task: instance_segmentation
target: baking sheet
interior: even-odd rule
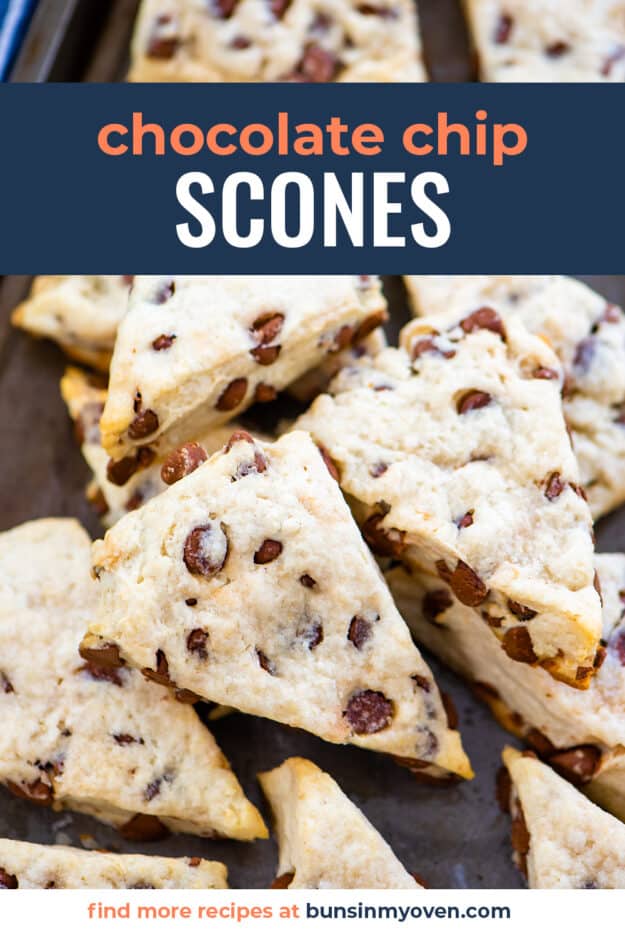
[[[432,888],[515,888],[523,884],[510,859],[509,818],[501,814],[494,798],[494,783],[502,746],[512,740],[492,719],[486,707],[475,700],[459,680],[428,657],[443,689],[451,694],[458,709],[465,747],[476,771],[476,780],[438,789],[421,784],[389,758],[352,747],[332,746],[304,732],[238,713],[210,725],[249,797],[264,810],[255,774],[273,767],[290,755],[307,756],[332,775],[388,841],[407,868],[425,878]],[[82,491],[88,478],[58,387],[66,358],[52,343],[36,341],[9,326],[9,310],[26,293],[28,278],[5,277],[0,287],[0,437],[4,443],[1,453],[0,531],[31,519],[53,515],[77,516],[95,537],[103,532]],[[274,841],[248,844],[204,840],[188,836],[173,836],[157,844],[127,844],[115,831],[85,816],[36,807],[16,799],[0,786],[0,837],[166,855],[194,855],[221,860],[229,866],[232,887],[268,887],[278,864]],[[625,550],[625,509],[600,523],[598,530],[598,550]],[[388,332],[392,339],[408,317],[401,279],[385,277],[385,288],[393,313]],[[589,282],[612,301],[625,305],[625,277],[589,278]]]

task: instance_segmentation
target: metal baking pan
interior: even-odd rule
[[[139,0],[39,0],[38,8],[11,76],[12,81],[115,81],[123,79],[127,69],[129,41]],[[471,52],[459,0],[418,0],[418,4],[425,57],[432,79],[439,81],[472,81],[475,77],[475,59]]]
[[[442,688],[452,696],[457,707],[465,746],[476,772],[476,780],[438,789],[417,783],[409,772],[386,757],[349,746],[333,746],[303,732],[239,713],[210,725],[248,794],[263,809],[255,773],[274,767],[291,754],[310,758],[333,776],[393,847],[407,869],[418,873],[434,888],[515,888],[523,884],[510,859],[509,818],[501,814],[494,799],[494,781],[503,745],[512,740],[495,723],[488,712],[452,674],[431,661]],[[36,341],[9,326],[10,309],[25,295],[28,279],[8,276],[0,285],[0,432],[5,444],[0,459],[2,490],[0,498],[0,531],[28,520],[53,515],[77,516],[95,537],[103,533],[82,492],[89,475],[78,448],[57,386],[66,360],[53,344]],[[175,836],[156,844],[127,844],[115,831],[82,815],[40,808],[16,799],[0,786],[0,836],[39,842],[92,846],[120,851],[200,856],[222,860],[229,865],[231,884],[236,887],[262,887],[270,885],[277,865],[274,841],[248,844]],[[625,509],[599,524],[598,550],[625,550]],[[393,314],[388,335],[392,340],[408,316],[401,279],[392,276],[384,281]],[[625,277],[591,278],[589,282],[613,301],[625,305]]]

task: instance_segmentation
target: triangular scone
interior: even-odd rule
[[[103,525],[108,528],[129,511],[135,510],[168,487],[161,474],[166,461],[171,462],[172,453],[160,453],[144,468],[137,470],[124,484],[116,484],[108,478],[109,457],[100,443],[99,421],[106,399],[106,390],[86,372],[70,365],[66,370],[61,381],[61,392],[74,423],[77,438],[80,443],[83,456],[93,473],[93,477],[87,487],[86,496],[100,517]],[[198,447],[192,446],[197,459],[203,458],[199,446],[207,455],[222,448],[234,432],[243,429],[234,423],[212,429],[197,441]]]
[[[228,889],[227,869],[222,863],[187,857],[173,858],[138,855],[127,855],[84,850],[63,846],[45,846],[31,843],[0,839],[0,889]]]
[[[455,314],[459,321],[474,319],[492,308],[503,318],[510,314],[518,315],[530,331],[543,337],[552,345],[565,369],[563,396],[564,415],[572,436],[574,451],[580,467],[581,481],[588,495],[590,507],[595,519],[625,501],[625,313],[584,284],[572,278],[557,276],[414,276],[405,278],[415,311],[420,315]]]
[[[327,82],[398,81],[412,82],[425,80],[415,8],[412,0],[379,0],[368,4],[353,0],[216,0],[210,3],[198,3],[191,0],[143,0],[133,39],[130,81],[198,81],[202,82],[279,81]]]
[[[603,639],[605,659],[588,689],[583,691],[558,683],[542,669],[528,667],[509,658],[478,611],[460,604],[442,580],[414,571],[410,574],[399,566],[387,572],[387,580],[399,608],[418,642],[432,651],[444,662],[471,682],[477,695],[487,703],[501,724],[539,752],[542,758],[608,810],[625,820],[625,554],[598,554],[595,559],[603,596]]]
[[[453,317],[415,320],[401,336],[405,348],[382,351],[371,367],[346,369],[335,381],[333,396],[321,395],[296,425],[309,431],[334,462],[343,489],[352,500],[367,540],[378,554],[400,557],[404,563],[445,579],[461,603],[479,610],[513,659],[543,665],[559,679],[584,688],[590,680],[601,630],[601,607],[594,580],[591,516],[579,486],[579,473],[562,418],[559,363],[545,342],[529,334],[518,320],[492,319],[481,328],[463,330]]]
[[[350,743],[418,762],[415,767],[433,775],[452,773],[469,777],[471,772],[457,732],[450,729],[435,681],[415,645],[324,461],[307,434],[292,432],[273,444],[259,444],[237,433],[230,444],[169,490],[120,520],[93,549],[93,562],[101,593],[100,608],[81,651],[87,658],[102,647],[118,646],[120,656],[158,681],[183,688],[209,700],[307,730],[333,743]]]
[[[167,451],[226,422],[254,402],[271,400],[281,390],[336,350],[358,342],[386,318],[386,307],[378,278],[342,276],[229,276],[187,277],[135,277],[127,313],[118,332],[111,368],[108,396],[100,424],[102,444],[116,462],[134,453],[156,448]]]
[[[625,80],[625,10],[622,0],[495,0],[464,0],[465,7],[479,64],[481,80],[491,82],[617,82]]]
[[[190,705],[178,702],[168,690],[144,680],[138,673],[117,665],[112,655],[103,655],[99,664],[86,664],[78,654],[79,641],[94,613],[95,586],[90,576],[90,539],[77,522],[68,519],[49,519],[27,523],[0,536],[0,780],[15,794],[35,803],[83,811],[116,826],[130,839],[151,839],[171,830],[244,839],[266,836],[266,829],[256,808],[247,800],[221,751]]]
[[[259,775],[259,781],[273,812],[279,848],[279,861],[276,883],[290,889],[422,889],[404,868],[385,841],[364,815],[347,797],[332,778],[307,759],[294,757],[288,759],[277,768]]]
[[[536,889],[625,889],[625,825],[595,805],[531,753],[521,753],[507,746],[502,756],[509,775],[509,784],[500,784],[499,789],[502,801],[508,797],[512,819],[512,841],[515,861],[527,878],[529,887]]]
[[[129,288],[132,278],[124,276],[42,276],[35,279],[28,298],[17,307],[12,316],[13,324],[39,337],[54,339],[70,358],[86,363],[104,371],[108,369],[118,326],[126,310]]]

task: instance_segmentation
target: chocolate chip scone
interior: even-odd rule
[[[277,768],[259,775],[259,781],[273,812],[279,848],[279,863],[274,888],[305,889],[421,889],[414,877],[407,872],[385,841],[364,815],[347,797],[332,778],[310,761],[300,758],[290,758]]]
[[[75,433],[83,455],[93,474],[86,491],[87,497],[105,527],[111,526],[126,513],[136,509],[167,488],[214,452],[223,447],[234,432],[243,428],[233,423],[216,428],[195,442],[185,444],[180,450],[157,455],[145,468],[140,468],[125,482],[118,476],[115,482],[109,478],[109,457],[100,443],[99,421],[106,399],[107,392],[93,376],[78,368],[71,366],[66,369],[61,382],[61,392],[74,423]]]
[[[414,321],[402,334],[402,349],[389,349],[377,356],[372,367],[346,369],[335,381],[332,396],[323,394],[297,423],[326,449],[372,548],[381,556],[400,558],[406,565],[442,578],[463,605],[479,609],[511,658],[531,664],[539,663],[559,679],[583,688],[589,685],[601,632],[601,607],[594,581],[592,523],[564,422],[560,400],[561,368],[551,349],[513,317],[504,323],[496,315],[460,325],[454,315]]]
[[[225,423],[254,402],[273,400],[279,391],[322,361],[325,357],[360,341],[387,318],[386,307],[378,278],[342,276],[283,276],[267,277],[214,276],[208,277],[135,277],[127,314],[120,326],[111,367],[109,392],[100,424],[102,444],[116,463],[140,468],[142,460],[151,459],[155,449],[168,451]]]
[[[228,889],[227,868],[221,863],[195,858],[163,858],[156,856],[126,855],[84,850],[62,846],[47,846],[4,839],[0,839],[0,889]]]
[[[370,3],[359,0],[143,0],[133,39],[130,81],[193,81],[197,82],[282,81],[318,82],[341,81],[424,81],[425,77],[415,6],[412,0],[376,0]]]
[[[603,664],[588,689],[581,691],[556,681],[541,668],[530,668],[509,658],[478,611],[462,606],[441,579],[396,567],[387,572],[387,580],[399,609],[417,640],[453,669],[469,680],[479,698],[485,701],[501,724],[538,751],[541,757],[605,808],[625,821],[625,554],[598,554],[595,559],[603,596]]]
[[[502,317],[511,314],[518,315],[530,331],[547,339],[553,347],[564,367],[563,409],[581,472],[581,482],[588,495],[591,510],[595,519],[625,502],[625,313],[581,282],[563,276],[497,276],[435,277],[415,276],[405,278],[416,313],[429,316],[454,312],[459,318],[472,322],[494,310]]]
[[[126,310],[129,289],[132,278],[124,276],[40,276],[35,279],[29,296],[13,312],[12,323],[38,337],[54,339],[70,357],[104,371],[108,369],[118,325]]]
[[[447,716],[432,674],[420,655],[324,461],[307,434],[292,432],[273,444],[262,445],[239,432],[226,447],[169,490],[118,522],[93,549],[93,564],[100,588],[100,608],[81,651],[96,662],[101,648],[114,648],[119,656],[157,682],[189,690],[203,698],[307,730],[333,743],[351,743],[406,759],[413,768],[432,775],[472,775],[457,732],[449,729]]]
[[[617,82],[625,80],[625,3],[621,0],[494,0],[464,0],[482,80],[497,82]]]
[[[155,839],[170,830],[243,839],[267,836],[260,814],[245,797],[221,750],[189,705],[177,701],[170,692],[147,681],[117,660],[113,649],[104,649],[97,662],[86,663],[78,654],[78,644],[94,613],[95,587],[90,576],[90,540],[77,522],[67,519],[47,519],[26,524],[0,535],[0,779],[14,794],[37,804],[82,811],[119,828],[129,839]]]
[[[502,807],[510,810],[512,821],[512,843],[514,860],[527,879],[529,887],[535,889],[625,889],[625,825],[595,805],[531,753],[521,753],[510,747],[505,748],[503,758],[507,774],[500,775],[498,787]]]

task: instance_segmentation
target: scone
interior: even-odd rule
[[[331,381],[342,369],[358,362],[363,364],[375,356],[387,346],[386,337],[383,328],[377,328],[357,343],[335,353],[327,355],[318,366],[308,371],[289,386],[287,393],[301,403],[310,403],[317,395],[326,391]]]
[[[625,889],[625,825],[595,805],[531,753],[523,753],[507,746],[502,756],[509,776],[500,777],[499,792],[502,806],[507,803],[512,817],[512,842],[514,859],[532,889]]]
[[[413,276],[405,278],[415,311],[418,315],[456,314],[459,320],[493,309],[502,317],[511,314],[518,315],[530,331],[543,337],[552,345],[565,369],[563,404],[566,422],[572,434],[573,446],[580,468],[582,485],[586,490],[593,517],[599,517],[625,501],[625,313],[578,280],[560,276]]]
[[[464,0],[465,7],[479,64],[482,81],[497,82],[620,82],[625,81],[625,3],[620,0],[508,0]]]
[[[560,398],[561,368],[551,349],[516,320],[493,317],[459,325],[456,316],[416,320],[401,333],[402,348],[383,351],[370,367],[345,369],[335,380],[331,395],[322,395],[296,424],[326,449],[374,551],[444,580],[461,603],[480,612],[513,660],[542,665],[561,681],[586,688],[593,673],[601,626],[601,605],[594,581],[592,523],[563,419]]]
[[[132,43],[130,81],[242,82],[271,81],[328,82],[396,81],[417,82],[426,78],[422,57],[415,6],[412,0],[377,0],[372,4],[358,0],[190,0],[143,0]]]
[[[169,690],[149,682],[117,661],[111,649],[105,649],[97,664],[84,662],[78,654],[79,641],[94,613],[95,587],[90,577],[90,540],[77,522],[67,519],[48,519],[28,523],[0,535],[0,779],[13,794],[37,804],[82,811],[116,827],[130,839],[157,839],[169,830],[246,840],[266,836],[265,826],[255,807],[247,800],[221,751],[190,705],[177,701]]]
[[[458,602],[444,582],[428,575],[408,572],[398,566],[387,572],[387,580],[399,609],[419,643],[431,650],[446,664],[469,680],[478,696],[487,703],[501,724],[538,751],[541,757],[605,808],[625,821],[625,554],[598,554],[595,559],[603,596],[603,644],[605,659],[588,690],[581,691],[556,681],[542,669],[528,667],[509,658],[478,611],[470,609]]]
[[[15,309],[12,318],[13,324],[39,337],[52,339],[60,345],[69,357],[104,371],[108,369],[118,325],[125,313],[132,276],[40,276],[35,279],[28,298]]]
[[[146,466],[133,473],[127,481],[112,482],[109,477],[109,458],[100,442],[99,421],[106,399],[106,390],[86,372],[70,365],[66,370],[61,381],[61,392],[74,424],[76,437],[80,443],[83,457],[94,474],[87,487],[87,497],[105,527],[109,527],[129,511],[135,510],[168,487],[172,480],[165,482],[163,474],[170,470],[166,478],[171,478],[172,459],[176,453],[162,453]],[[233,423],[214,429],[197,441],[197,445],[192,444],[196,459],[202,459],[224,446],[235,431],[243,428]]]
[[[323,361],[325,356],[360,341],[386,319],[386,306],[378,278],[342,276],[212,276],[204,277],[135,277],[127,314],[119,328],[111,369],[108,395],[100,425],[102,445],[116,462],[146,459],[156,448],[166,452],[223,424],[254,402],[273,400],[277,392]]]
[[[239,432],[224,449],[145,506],[121,519],[93,548],[93,563],[100,589],[100,606],[81,651],[86,658],[97,661],[102,647],[115,650],[122,659],[159,683],[188,690],[203,698],[306,730],[333,743],[350,743],[406,759],[412,768],[431,775],[472,775],[457,732],[449,728],[447,716],[432,674],[420,655],[322,457],[306,433],[290,433],[273,444],[262,445]]]
[[[274,888],[307,889],[421,889],[414,877],[407,872],[384,840],[358,808],[350,801],[332,778],[310,761],[300,758],[290,758],[277,768],[259,775],[259,781],[273,812],[279,848],[279,863]]]
[[[82,850],[63,846],[50,846],[0,839],[0,889],[228,889],[227,868],[221,863],[195,858],[164,858],[155,856],[127,855]]]

